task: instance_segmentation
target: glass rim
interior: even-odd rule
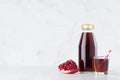
[[[105,56],[94,56],[94,59],[109,59],[107,58],[109,57],[105,58]]]

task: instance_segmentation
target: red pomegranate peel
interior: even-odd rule
[[[67,60],[67,61],[59,65],[58,68],[61,72],[68,74],[72,74],[78,72],[79,70],[77,67],[76,63],[72,60]]]

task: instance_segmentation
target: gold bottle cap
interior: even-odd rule
[[[94,25],[92,24],[83,24],[82,27],[83,31],[85,29],[94,29]]]

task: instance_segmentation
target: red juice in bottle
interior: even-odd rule
[[[97,48],[95,39],[93,31],[94,27],[94,25],[90,24],[85,24],[81,26],[83,27],[82,28],[83,32],[82,32],[80,41],[79,46],[79,57],[78,55],[79,61],[78,59],[79,63],[78,63],[80,71],[94,71],[94,63],[93,65],[94,56],[98,55],[97,54]]]

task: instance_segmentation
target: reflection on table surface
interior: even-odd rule
[[[0,67],[0,80],[120,80],[120,70],[117,68],[115,68],[111,69],[107,75],[106,75],[101,74],[103,75],[98,74],[100,75],[95,75],[95,73],[93,72],[88,72],[80,73],[80,72],[73,74],[65,74],[58,71],[56,67],[48,67],[42,66],[44,67]]]

